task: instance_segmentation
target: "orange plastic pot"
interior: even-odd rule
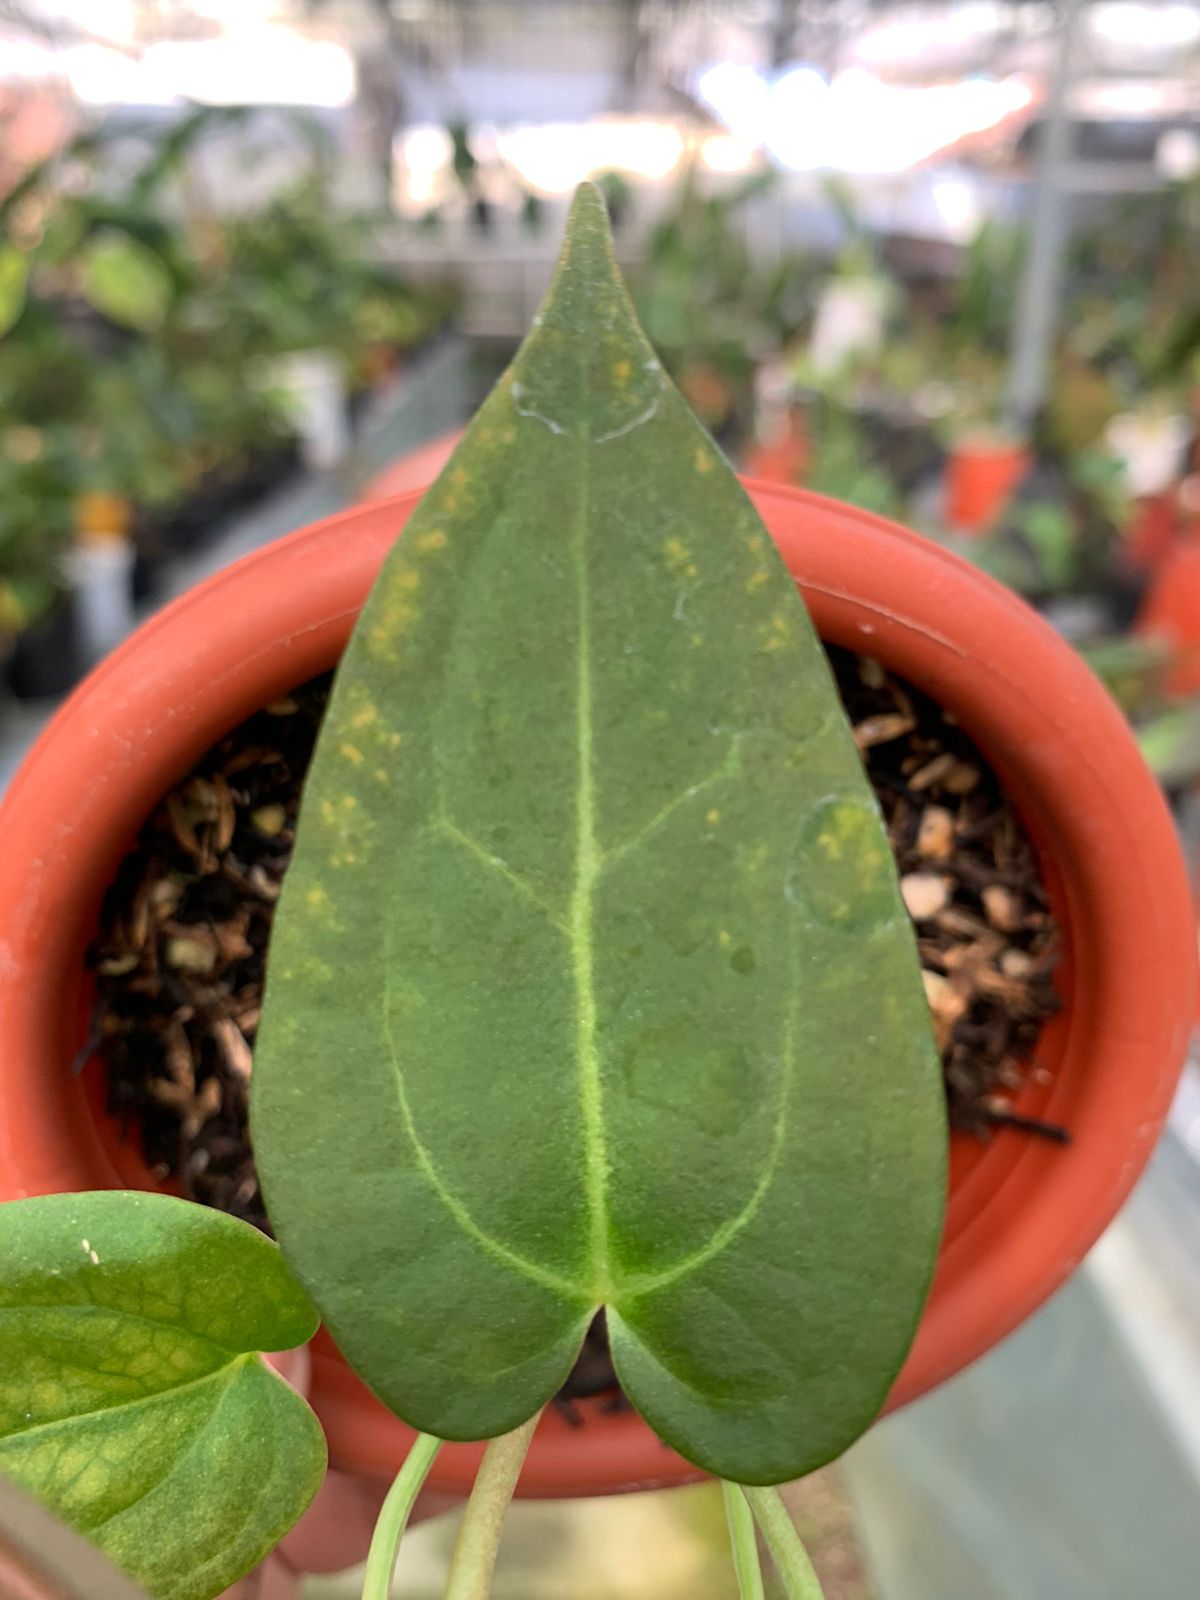
[[[1195,929],[1183,863],[1167,810],[1116,708],[1074,653],[1019,599],[934,545],[878,518],[791,488],[747,485],[827,640],[876,656],[951,710],[997,768],[1033,836],[1065,941],[1061,1015],[1046,1028],[1020,1110],[1065,1124],[1074,1140],[1068,1149],[1002,1131],[987,1145],[955,1138],[947,1229],[935,1284],[915,1345],[889,1403],[898,1406],[942,1382],[1017,1326],[1067,1277],[1114,1214],[1144,1165],[1168,1108],[1194,1013]],[[281,541],[222,572],[160,613],[92,674],[51,723],[18,775],[0,817],[0,1188],[2,1197],[122,1183],[151,1181],[71,1065],[87,1033],[84,952],[105,886],[144,817],[197,757],[250,712],[335,663],[381,560],[420,496],[413,494],[342,514]],[[607,1415],[601,1404],[583,1403],[586,1427],[574,1428],[551,1408],[539,1429],[520,1484],[525,1494],[562,1496],[681,1482],[697,1475],[631,1414]],[[325,1425],[335,1466],[372,1474],[393,1471],[412,1436],[353,1377],[325,1338],[313,1347],[313,1399]],[[441,1453],[431,1481],[444,1491],[465,1491],[479,1459],[479,1447],[451,1445]]]
[[[1200,692],[1200,541],[1184,538],[1165,553],[1146,590],[1136,621],[1136,632],[1161,638],[1171,648],[1172,658],[1165,685],[1171,695],[1183,697]]]
[[[1031,459],[1028,450],[1009,442],[971,441],[960,444],[951,453],[946,468],[944,518],[948,526],[959,533],[982,534],[1003,510],[1028,468]]]
[[[1122,540],[1121,551],[1125,566],[1134,573],[1156,573],[1164,562],[1168,561],[1181,530],[1176,490],[1140,497],[1132,507],[1128,527]]]
[[[747,476],[774,483],[794,485],[802,481],[810,462],[811,450],[805,427],[798,421],[788,417],[784,427],[772,436],[757,441],[748,452],[743,463],[743,471]]]

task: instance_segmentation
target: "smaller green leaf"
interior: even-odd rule
[[[316,1332],[317,1314],[273,1244],[245,1223],[179,1199],[115,1191],[20,1200],[0,1206],[0,1470],[93,1541],[159,1600],[209,1600],[249,1571],[297,1520],[322,1482],[326,1453],[320,1426],[306,1404],[256,1353],[298,1346]]]
[[[25,306],[28,280],[28,260],[24,253],[12,245],[0,245],[0,337],[7,333],[15,324]]]
[[[93,307],[113,322],[143,332],[151,332],[161,327],[166,318],[172,295],[171,278],[166,265],[156,253],[129,236],[110,232],[102,234],[85,248],[81,264],[83,293]]]

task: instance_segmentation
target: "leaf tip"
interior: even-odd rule
[[[575,257],[591,258],[600,257],[615,271],[615,261],[612,256],[612,238],[607,209],[602,193],[594,182],[585,181],[576,188],[570,208],[564,239],[564,259]]]
[[[579,226],[598,227],[608,234],[608,214],[602,191],[593,180],[585,180],[578,185],[574,193],[570,210],[568,227],[570,232]]]

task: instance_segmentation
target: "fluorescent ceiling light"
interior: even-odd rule
[[[340,44],[308,40],[282,26],[239,28],[222,38],[154,43],[137,58],[95,43],[70,46],[57,57],[78,99],[92,105],[168,105],[184,100],[210,105],[287,105],[336,108],[349,104],[355,96],[356,78],[352,57]]]
[[[1154,48],[1187,45],[1200,39],[1200,10],[1193,4],[1176,3],[1156,4],[1139,3],[1135,0],[1111,0],[1092,6],[1088,15],[1091,31],[1108,42],[1135,47]]]
[[[496,135],[497,153],[533,187],[549,195],[566,193],[591,175],[611,168],[651,180],[664,179],[676,169],[684,153],[683,133],[673,123],[643,118],[612,118],[583,123],[560,123],[524,126]]]
[[[865,173],[905,171],[965,137],[996,126],[1033,102],[1030,86],[1016,79],[969,78],[940,84],[911,86],[886,83],[862,68],[853,68],[828,81],[813,67],[792,67],[771,82],[751,69],[720,66],[701,74],[697,91],[739,139],[763,144],[778,162],[796,171],[835,170]]]

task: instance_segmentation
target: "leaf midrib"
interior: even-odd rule
[[[586,340],[580,339],[580,427],[576,430],[579,490],[575,534],[577,657],[576,689],[577,779],[575,830],[575,873],[568,918],[576,1008],[576,1043],[578,1086],[583,1135],[584,1173],[593,1297],[602,1304],[612,1296],[608,1203],[609,1160],[605,1141],[602,1076],[597,1036],[593,925],[595,883],[603,858],[596,839],[593,752],[590,611],[588,584],[588,544],[590,509],[589,455],[591,442],[587,403],[589,377]]]

